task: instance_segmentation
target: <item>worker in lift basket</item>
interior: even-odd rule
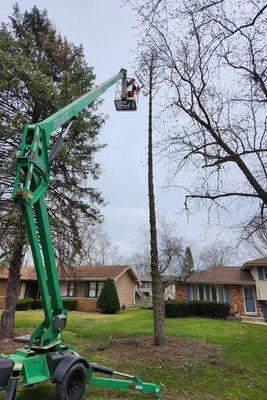
[[[134,98],[136,95],[138,91],[138,88],[135,83],[135,79],[133,78],[127,78],[127,97],[130,98]]]

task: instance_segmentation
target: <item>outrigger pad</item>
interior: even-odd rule
[[[14,341],[18,343],[28,344],[30,340],[30,335],[22,335],[24,336],[19,336],[14,338]]]
[[[8,359],[0,359],[0,389],[6,389],[8,385],[12,371],[14,362],[12,360]]]

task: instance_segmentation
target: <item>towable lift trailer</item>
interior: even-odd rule
[[[23,128],[22,144],[16,159],[16,174],[13,195],[13,199],[21,209],[24,217],[44,310],[44,320],[32,333],[29,337],[21,337],[17,339],[26,345],[10,355],[0,355],[0,389],[6,390],[6,400],[15,400],[23,389],[46,380],[50,380],[56,384],[56,400],[81,400],[87,384],[96,387],[132,390],[149,393],[155,398],[161,398],[161,387],[153,383],[143,382],[138,376],[117,372],[110,368],[90,362],[73,351],[70,345],[62,342],[61,335],[67,323],[67,313],[63,306],[55,257],[45,201],[45,193],[49,185],[50,165],[61,145],[71,125],[81,111],[100,97],[111,86],[121,81],[121,96],[115,98],[115,107],[120,111],[136,110],[136,99],[127,99],[127,72],[124,68],[119,73],[55,113],[43,121],[35,124],[27,125]],[[65,128],[51,148],[52,133],[61,126]],[[101,373],[112,377],[95,376],[95,373]],[[124,379],[116,379],[112,376],[118,376]]]

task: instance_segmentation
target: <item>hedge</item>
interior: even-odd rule
[[[174,301],[170,300],[172,301],[167,301],[165,304],[165,312],[166,316],[170,318],[179,317],[186,317],[190,315],[190,310],[189,303],[184,301]]]
[[[43,304],[41,299],[23,298],[25,299],[21,299],[17,300],[16,305],[16,310],[21,310],[19,311],[33,309],[31,310],[43,309]],[[76,309],[77,304],[77,300],[66,298],[64,299],[63,300],[63,306],[66,310],[71,311],[75,311]]]
[[[170,300],[165,303],[165,315],[170,318],[177,317],[198,316],[206,316],[220,318],[225,318],[228,314],[230,310],[230,305],[225,303],[202,301],[184,301]]]
[[[31,308],[33,301],[33,299],[31,298],[26,298],[22,299],[18,299],[16,302],[16,311],[22,311],[29,310]]]
[[[63,306],[66,310],[71,311],[75,311],[77,306],[77,300],[72,299],[68,298],[64,298],[63,301]]]
[[[202,316],[207,316],[219,318],[225,318],[228,314],[230,310],[230,305],[226,303],[218,302],[214,302],[200,301],[194,300],[196,301],[191,301],[189,302],[190,312],[191,315]]]
[[[32,310],[43,309],[43,304],[41,299],[34,299],[32,303],[31,308]]]

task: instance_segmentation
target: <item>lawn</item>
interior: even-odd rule
[[[78,352],[90,360],[111,366],[117,370],[130,373],[137,373],[145,380],[165,384],[163,399],[174,400],[188,399],[193,400],[220,400],[224,399],[247,400],[267,400],[267,327],[239,322],[200,318],[170,319],[166,321],[167,346],[163,351],[150,345],[150,339],[152,332],[152,311],[136,310],[110,316],[97,314],[78,313],[74,312],[70,313],[67,328],[64,334],[65,340],[71,343]],[[93,389],[89,387],[85,395],[85,399],[113,400],[118,399],[147,399],[147,396],[134,393]],[[29,399],[38,400],[53,399],[54,393],[53,385],[46,383],[27,390],[19,399],[24,400]],[[42,313],[34,311],[17,312],[16,323],[16,328],[20,330],[31,329],[41,320]]]

